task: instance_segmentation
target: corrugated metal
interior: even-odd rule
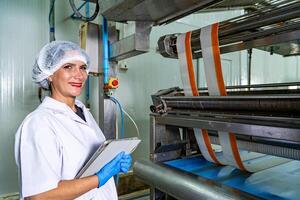
[[[0,11],[1,15],[0,22],[0,164],[0,194],[4,194],[18,191],[17,175],[17,171],[14,159],[14,136],[17,128],[27,113],[34,109],[38,105],[37,88],[31,80],[31,69],[36,55],[41,46],[47,42],[47,34],[48,29],[47,25],[46,8],[47,1],[33,0],[19,1],[21,0],[0,0]]]

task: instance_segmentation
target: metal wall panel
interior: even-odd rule
[[[0,195],[18,191],[18,179],[17,170],[14,158],[14,136],[18,127],[26,115],[32,111],[40,104],[37,95],[37,86],[31,81],[31,71],[34,60],[41,47],[49,41],[48,31],[49,31],[48,21],[49,1],[45,0],[0,0],[0,11],[1,15],[0,22],[0,164]],[[55,10],[56,14],[55,18],[56,22],[56,40],[68,40],[79,43],[79,25],[81,22],[70,18],[72,11],[69,5],[68,1],[56,1]],[[85,100],[85,92],[79,99]]]
[[[300,57],[298,56],[288,57],[284,57],[280,55],[270,55],[270,53],[255,49],[253,52],[252,60],[252,71],[251,76],[252,78],[251,83],[254,84],[269,83],[292,82],[298,82],[300,79]]]
[[[35,108],[39,103],[37,95],[37,88],[31,80],[31,69],[36,55],[38,51],[47,39],[47,18],[43,17],[46,12],[46,1],[34,0],[28,0],[24,1],[16,0],[0,0],[0,11],[1,15],[0,22],[0,128],[0,194],[4,194],[18,191],[18,184],[17,171],[14,158],[14,136],[18,126],[27,114]]]

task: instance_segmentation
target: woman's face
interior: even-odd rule
[[[86,65],[86,64],[81,61],[72,61],[65,64],[58,70],[52,75],[48,78],[51,83],[52,95],[53,98],[68,98],[70,97],[74,98],[80,95],[82,91],[82,89],[87,78]]]

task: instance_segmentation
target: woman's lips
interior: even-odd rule
[[[82,83],[76,83],[70,82],[69,84],[74,87],[81,88],[82,87]]]

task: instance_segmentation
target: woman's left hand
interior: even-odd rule
[[[127,155],[123,155],[123,156],[120,163],[121,170],[120,171],[124,173],[127,173],[129,170],[131,166],[132,162],[132,158],[130,154],[125,154]]]

